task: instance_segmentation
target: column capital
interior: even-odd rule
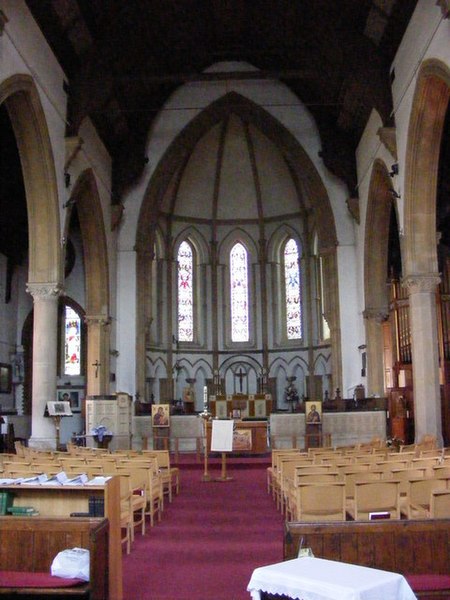
[[[98,314],[99,315],[85,315],[84,318],[84,322],[88,325],[95,325],[106,326],[110,324],[112,320],[110,316]]]
[[[389,315],[388,309],[383,307],[376,308],[372,307],[373,308],[366,308],[363,312],[363,318],[367,320],[371,320],[375,321],[379,323],[386,321]]]
[[[441,280],[439,273],[429,273],[425,274],[413,274],[403,277],[401,282],[403,287],[404,287],[408,290],[409,294],[422,293],[426,292],[430,293],[435,292],[437,286],[440,284]]]
[[[33,298],[34,302],[40,301],[51,300],[57,299],[63,292],[62,286],[58,283],[53,282],[39,283],[32,283],[28,282],[26,286],[26,290]]]

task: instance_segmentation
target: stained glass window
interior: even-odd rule
[[[233,342],[247,342],[249,339],[249,322],[248,299],[248,279],[247,252],[244,246],[240,243],[236,243],[233,247],[230,254],[230,275],[231,297],[231,338]]]
[[[286,313],[287,339],[300,339],[302,334],[301,319],[301,291],[300,280],[299,255],[297,245],[293,239],[289,239],[285,246],[284,253],[284,269],[285,283],[286,305]]]
[[[185,241],[180,244],[177,257],[178,263],[178,340],[182,342],[192,342],[194,328],[193,317],[194,313],[193,300],[194,296],[193,291],[193,254],[191,246]]]
[[[65,355],[64,374],[72,376],[80,375],[81,371],[81,319],[77,312],[68,306],[65,306]]]

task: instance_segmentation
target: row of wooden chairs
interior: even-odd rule
[[[315,456],[297,451],[277,451],[273,452],[272,467],[268,469],[268,491],[272,493],[279,509],[286,514],[286,519],[302,519],[309,518],[339,520],[345,519],[347,515],[355,519],[368,519],[371,512],[389,512],[392,518],[418,518],[450,515],[450,502],[445,493],[449,488],[450,464],[447,453],[420,459],[408,457],[403,463],[393,460],[394,456],[386,457],[371,457],[371,461],[351,463],[339,462],[339,453],[323,461],[325,453],[319,453]]]

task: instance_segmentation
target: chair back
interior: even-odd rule
[[[355,482],[354,510],[354,516],[355,520],[369,520],[370,513],[383,512],[389,512],[391,518],[400,519],[400,507],[399,482],[394,480],[382,480],[378,481]]]
[[[433,491],[431,495],[430,506],[430,518],[450,518],[450,490],[440,490],[438,491]]]
[[[346,516],[345,505],[345,486],[344,482],[336,482],[302,483],[296,488],[296,496],[295,500],[297,520],[308,521],[345,521]]]

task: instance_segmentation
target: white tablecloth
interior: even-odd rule
[[[261,591],[276,594],[282,594],[297,600],[416,600],[416,597],[404,577],[399,574],[361,566],[316,558],[303,557],[255,569],[247,588],[253,600],[259,600]]]

